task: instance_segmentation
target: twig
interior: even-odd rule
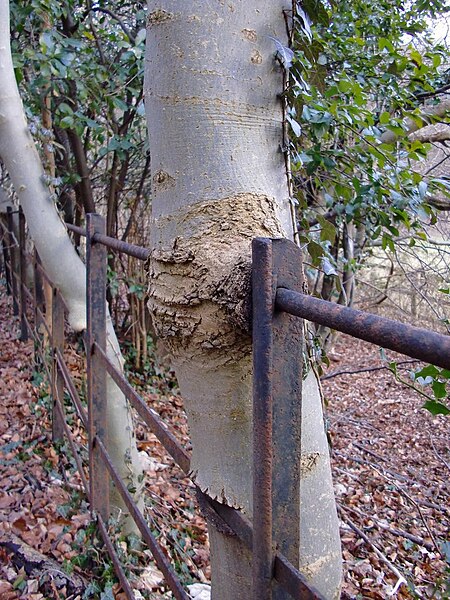
[[[340,467],[334,467],[334,470],[338,472],[343,473],[344,475],[354,479],[355,480],[359,481],[359,479],[358,475],[356,475],[347,470],[343,469]]]
[[[401,494],[409,500],[417,509],[419,513],[421,519],[429,535],[438,554],[442,555],[441,551],[431,530],[426,520],[418,503],[406,492],[399,487],[393,482],[393,484]]]
[[[332,450],[335,454],[345,459],[350,460],[357,463],[370,466],[382,475],[386,477],[383,473],[378,470],[385,471],[389,475],[394,478],[400,481],[403,481],[414,484],[418,484],[419,483],[412,480],[389,469],[385,469],[379,465],[370,461],[360,458],[355,457],[341,453],[336,450]]]
[[[433,438],[431,432],[430,435],[430,440],[435,456],[446,466],[449,471],[450,469],[450,465],[438,452],[435,446]]]
[[[384,366],[371,367],[367,367],[359,369],[351,370],[346,370],[331,372],[333,373],[323,375],[320,379],[323,380],[329,379],[341,375],[350,374],[356,374],[360,373],[377,371],[382,370],[392,370],[388,366],[382,365]],[[400,361],[395,364],[400,365],[422,362],[415,359]]]
[[[370,546],[380,559],[396,576],[398,580],[393,590],[392,595],[394,595],[402,584],[406,584],[407,586],[407,581],[394,564],[379,550],[365,533],[360,529],[346,516],[344,511],[342,507],[338,506],[337,509],[343,521],[359,536]]]
[[[390,527],[384,524],[376,519],[371,515],[369,515],[360,510],[355,507],[349,507],[341,507],[345,510],[349,510],[362,517],[370,519],[377,527],[386,531],[393,535],[407,539],[419,545],[424,547],[428,550],[431,551],[435,549],[433,544],[425,541],[422,537],[416,536],[405,531],[400,529]]]
[[[362,450],[368,454],[384,462],[388,462],[386,458],[370,450],[364,445],[354,441],[353,440],[352,445]]]
[[[439,555],[441,555],[441,551],[431,530],[426,520],[418,503],[403,489],[394,482],[396,481],[391,481],[392,485],[395,487],[398,492],[406,498],[416,507],[422,521],[425,527],[426,528],[435,548]],[[373,463],[369,463],[372,467],[372,468],[382,476],[387,477],[379,469],[385,470],[389,474],[393,477],[398,479],[398,474],[395,474],[388,469],[382,469],[379,465],[375,466]],[[416,483],[411,480],[405,479],[411,483]]]

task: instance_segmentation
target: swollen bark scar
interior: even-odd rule
[[[251,59],[252,64],[262,64],[263,60],[261,53],[257,50],[255,50],[252,52]]]
[[[149,14],[148,17],[147,22],[149,26],[162,23],[172,19],[175,16],[171,13],[162,9],[157,9]]]
[[[255,30],[247,29],[243,29],[242,32],[243,36],[249,41],[253,43],[255,43],[257,40],[257,34]]]

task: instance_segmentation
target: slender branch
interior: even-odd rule
[[[416,536],[406,531],[396,528],[392,528],[377,520],[373,515],[369,515],[360,510],[353,506],[351,507],[346,506],[345,509],[350,511],[364,518],[367,518],[374,523],[375,526],[393,535],[398,537],[402,537],[411,541],[425,548],[430,551],[434,551],[435,549],[433,544],[424,540],[422,537]]]
[[[438,88],[431,92],[424,92],[416,94],[415,97],[420,100],[424,100],[425,99],[430,98],[443,93],[450,89],[450,83],[448,83]]]
[[[338,376],[343,375],[351,375],[360,373],[371,372],[382,370],[392,370],[387,366],[383,365],[383,366],[372,367],[368,367],[359,369],[351,370],[344,370],[332,372],[333,373],[323,375],[320,379],[325,380]],[[421,362],[413,359],[414,360],[407,360],[395,363],[398,365],[401,365],[414,363]]]
[[[442,322],[445,315],[440,314],[432,304],[429,299],[415,283],[410,277],[403,265],[403,264],[399,257],[397,252],[394,252],[396,261],[407,280],[411,286],[430,308],[438,320]]]
[[[338,511],[343,521],[362,539],[370,546],[380,559],[396,576],[398,580],[392,591],[392,595],[394,596],[399,588],[403,584],[407,585],[407,581],[397,568],[375,545],[366,534],[353,523],[345,513],[341,506],[337,506]]]
[[[421,114],[417,116],[416,120],[406,117],[403,122],[404,133],[399,135],[399,134],[388,130],[383,133],[380,140],[384,143],[394,143],[402,137],[407,137],[418,130],[435,122],[436,118],[443,117],[450,109],[450,98],[445,100],[444,100],[437,105],[425,109]],[[416,121],[421,120],[420,124]]]
[[[435,455],[450,472],[450,465],[438,452],[434,443],[434,442],[431,432],[430,435],[430,441]]]
[[[120,26],[125,34],[129,39],[131,43],[135,44],[135,36],[130,31],[123,21],[121,17],[112,11],[106,8],[97,6],[90,8],[84,16],[91,12],[100,12],[106,14],[117,21]]]
[[[422,510],[417,502],[404,490],[393,483],[393,484],[403,496],[407,498],[416,508],[418,511],[421,519],[429,535],[438,554],[442,556],[441,550],[438,545],[434,536],[429,526],[427,521],[424,516]]]

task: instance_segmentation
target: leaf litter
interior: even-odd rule
[[[343,598],[449,598],[449,533],[450,510],[449,501],[450,484],[449,419],[442,415],[433,416],[421,409],[421,400],[409,389],[397,383],[387,370],[337,375],[323,381],[332,451],[332,466],[340,520],[344,567]],[[0,599],[5,600],[45,600],[49,598],[113,598],[121,600],[125,597],[117,582],[102,592],[87,564],[76,562],[90,522],[88,507],[81,493],[81,482],[68,461],[61,461],[51,443],[51,425],[45,395],[49,392],[33,368],[33,343],[17,341],[17,320],[12,317],[10,299],[0,292]],[[190,585],[192,596],[207,597],[210,573],[206,526],[196,503],[194,486],[179,470],[155,438],[142,423],[137,424],[138,447],[145,462],[148,520],[184,582]],[[128,570],[137,598],[171,598],[161,574],[155,566],[148,551],[129,540],[121,540],[117,546],[129,563]],[[189,448],[188,429],[182,401],[174,384],[168,387],[165,375],[156,369],[143,395],[151,407],[156,410],[173,429],[182,443]],[[4,542],[16,538],[69,573],[78,573],[85,583],[83,594],[70,595],[55,577],[43,581],[39,575],[20,566]],[[329,373],[378,367],[382,365],[377,347],[341,335],[333,349]],[[84,364],[76,352],[76,343],[66,349],[66,359],[78,387],[82,390]],[[85,444],[82,429],[74,418],[73,426],[80,442]],[[138,376],[134,383],[143,383]]]

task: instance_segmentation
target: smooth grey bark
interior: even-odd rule
[[[433,123],[438,119],[444,117],[450,110],[450,99],[445,97],[439,102],[425,107],[417,116],[414,120],[409,117],[405,117],[403,120],[402,126],[404,130],[404,137],[408,136]],[[381,141],[384,143],[394,143],[402,137],[400,134],[387,130],[381,135]]]
[[[55,286],[59,288],[69,309],[69,321],[75,331],[82,331],[86,325],[86,278],[85,267],[72,244],[46,184],[42,163],[29,130],[14,74],[10,45],[9,0],[0,0],[0,157],[8,172],[26,217],[30,235],[33,240],[47,274]],[[136,446],[131,411],[123,394],[109,376],[107,380],[108,400],[108,427],[110,439],[109,450],[113,461],[127,484],[137,490],[141,488],[142,470]],[[123,361],[117,339],[110,319],[108,319],[107,332],[107,352],[110,359],[120,371],[123,366]],[[117,493],[113,493],[110,502],[126,516],[128,510]],[[125,528],[135,528],[128,521]]]
[[[292,238],[293,230],[284,157],[280,148],[283,137],[283,108],[279,97],[283,89],[283,72],[275,57],[274,37],[287,45],[286,25],[283,10],[290,11],[293,3],[281,0],[265,3],[255,0],[227,0],[205,1],[149,0],[145,86],[145,100],[149,130],[153,195],[151,235],[152,256],[149,271],[150,305],[156,331],[170,351],[187,410],[193,447],[192,474],[199,487],[218,500],[243,510],[251,517],[251,434],[252,430],[251,401],[252,374],[248,308],[251,240],[256,236]],[[303,552],[301,568],[327,598],[339,597],[341,566],[339,534],[319,391],[314,373],[305,382],[304,434],[302,462],[306,485],[302,487],[301,545]],[[249,579],[250,558],[236,538],[228,538],[210,526],[213,597],[222,600],[247,598],[250,592]]]

